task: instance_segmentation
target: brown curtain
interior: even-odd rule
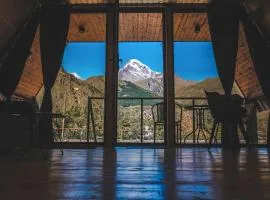
[[[238,49],[239,25],[239,10],[240,4],[238,0],[217,0],[211,2],[208,6],[208,18],[210,30],[216,63],[219,76],[221,82],[226,95],[224,101],[224,107],[230,109],[231,97],[231,93],[234,81],[236,64],[237,53]],[[222,124],[222,145],[229,147],[234,147],[239,145],[239,139],[237,133],[237,122],[232,120],[227,119],[227,122]]]
[[[267,42],[266,38],[262,37],[264,36],[250,18],[243,8],[241,11],[242,16],[241,19],[243,23],[248,43],[249,48],[256,72],[265,96],[270,100],[270,47],[268,43]]]
[[[22,31],[21,35],[18,40],[17,40],[15,45],[8,55],[3,63],[3,64],[0,69],[0,92],[6,96],[8,98],[10,98],[17,86],[23,71],[25,64],[26,61],[31,52],[30,53],[31,48],[35,35],[39,21],[39,18],[40,14],[38,11],[33,13],[28,22]]]
[[[41,16],[40,29],[40,38],[41,58],[43,75],[43,79],[45,91],[40,111],[42,112],[52,113],[52,100],[51,91],[61,65],[63,55],[66,42],[69,24],[69,11],[67,7],[57,6],[44,6]],[[40,136],[39,140],[41,145],[46,145],[50,144],[53,140],[52,129],[52,121],[51,117],[44,117],[44,116],[40,118]]]
[[[236,0],[218,0],[209,4],[208,9],[208,17],[211,35],[214,52],[218,73],[223,87],[226,94],[231,94],[232,89],[234,80],[236,64],[236,60],[238,47],[239,23],[238,12],[239,6],[239,2]]]

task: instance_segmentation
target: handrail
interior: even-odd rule
[[[126,100],[141,99],[149,100],[156,99],[166,99],[163,97],[117,97],[117,99],[124,100],[125,100],[128,99]],[[174,97],[174,99],[190,100],[194,99],[197,100],[207,100],[207,98],[205,97]],[[99,99],[101,100],[106,98],[104,97],[87,97],[90,99],[95,99],[99,100]]]
[[[149,100],[163,100],[166,98],[162,97],[136,97],[132,96],[134,97],[117,97],[118,102],[119,101],[124,100],[136,100],[138,101],[136,105],[140,106],[140,116],[138,116],[140,119],[140,129],[138,135],[140,135],[140,142],[143,143],[144,141],[144,119],[145,121],[143,114],[145,110],[144,111],[144,107],[147,105],[143,104]],[[197,104],[196,100],[207,100],[207,98],[205,97],[175,97],[174,99],[175,101],[180,100],[189,100],[191,105],[193,105],[193,106]],[[88,97],[88,103],[92,100],[103,100],[106,98],[104,97],[100,97],[94,96],[96,97]],[[87,138],[89,138],[90,130],[90,117],[88,116],[87,122],[87,131]],[[180,104],[179,105],[181,109],[181,117],[182,115],[182,108]],[[90,113],[89,106],[88,109],[88,115],[91,114]],[[193,129],[195,129],[196,128],[193,121]],[[125,128],[123,127],[124,129],[121,128],[122,132]],[[195,141],[195,136],[193,140]],[[187,103],[182,103],[185,104]]]

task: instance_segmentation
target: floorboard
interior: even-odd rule
[[[65,149],[63,157],[58,150],[53,150],[48,161],[44,161],[41,155],[34,154],[23,158],[17,155],[11,154],[0,156],[0,199],[7,200],[25,199],[29,200],[74,199],[180,199],[188,200],[205,199],[226,199],[231,200],[248,199],[253,200],[270,199],[270,151],[265,148],[253,148],[249,150],[245,148],[237,150],[224,150],[220,148],[213,148],[209,151],[205,148],[175,148],[171,149],[138,147],[117,147],[113,149],[105,149],[101,147],[90,149]]]

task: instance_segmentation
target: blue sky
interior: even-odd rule
[[[211,42],[175,42],[174,49],[174,58],[175,74],[187,80],[201,81],[209,77],[217,77],[216,67]],[[105,75],[105,60],[106,46],[104,42],[76,42],[68,43],[65,50],[62,64],[65,70],[70,73],[75,73],[83,79],[86,79],[91,76]],[[119,65],[120,68],[124,66],[129,60],[134,58],[139,60],[150,67],[153,71],[163,72],[163,61],[162,42],[119,42],[119,56],[122,61]]]
[[[214,55],[211,42],[174,42],[174,70],[177,75],[187,80],[201,81],[209,77],[213,78],[218,76],[216,68],[216,64],[215,62]]]
[[[64,56],[62,61],[62,65],[67,72],[71,73],[75,73],[83,79],[87,79],[91,76],[104,75],[105,73],[105,64],[106,44],[103,42],[72,42],[67,44],[65,49]]]
[[[122,63],[120,63],[120,68],[124,67],[124,66],[129,60],[134,58],[140,61],[150,67],[153,71],[163,72],[163,47],[162,42],[120,42],[119,45],[119,58],[122,59]]]

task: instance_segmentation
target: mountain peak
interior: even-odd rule
[[[152,71],[151,68],[140,61],[136,59],[130,59],[126,64],[124,67],[124,68],[129,66],[130,65],[133,67],[138,68],[145,69],[149,71]]]
[[[124,80],[132,82],[134,82],[147,79],[150,78],[160,78],[160,77],[162,74],[158,72],[152,71],[151,68],[144,64],[140,61],[136,59],[130,59],[124,66],[124,67],[119,70],[119,78],[120,80]]]

